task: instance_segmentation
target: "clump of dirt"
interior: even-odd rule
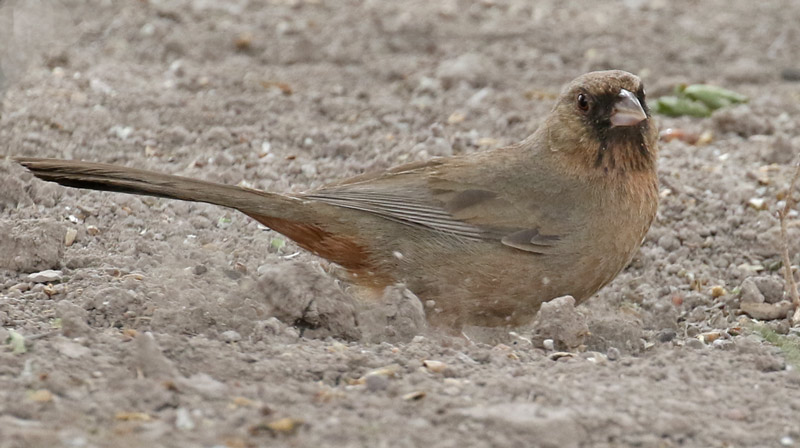
[[[576,303],[574,298],[570,296],[563,296],[542,304],[533,326],[532,338],[535,346],[544,347],[544,340],[550,340],[552,345],[551,349],[556,348],[560,350],[573,350],[583,345],[586,336],[590,334],[585,317],[581,312],[575,309]]]
[[[63,242],[65,234],[64,226],[57,222],[45,220],[0,220],[0,234],[4,235],[0,243],[0,269],[25,273],[59,268],[64,252],[64,246]]]

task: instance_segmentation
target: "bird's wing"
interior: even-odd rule
[[[519,202],[500,189],[501,182],[485,182],[455,181],[438,172],[440,161],[434,160],[426,163],[404,166],[385,172],[380,175],[356,178],[306,194],[303,198],[311,199],[337,206],[367,212],[395,222],[472,240],[496,240],[509,247],[540,254],[552,253],[557,250],[568,229],[558,224],[555,219],[550,219],[539,210],[531,210],[531,200]],[[463,179],[470,176],[458,176]]]

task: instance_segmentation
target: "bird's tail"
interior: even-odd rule
[[[377,267],[369,265],[369,251],[358,236],[359,225],[349,222],[355,218],[344,217],[338,207],[324,203],[278,194],[120,166],[67,160],[28,158],[14,159],[41,179],[72,187],[136,194],[207,203],[233,208],[248,215],[265,225],[297,242],[300,246],[353,272],[377,272]]]
[[[16,158],[15,160],[33,173],[38,178],[70,187],[145,195],[190,201],[209,203],[234,208],[250,215],[261,215],[287,219],[296,219],[291,215],[305,207],[297,207],[303,202],[298,199],[278,194],[172,175],[114,165],[67,160],[32,158]]]

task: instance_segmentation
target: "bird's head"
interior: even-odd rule
[[[548,146],[551,151],[563,152],[583,169],[593,170],[600,174],[622,173],[646,170],[654,170],[657,150],[657,129],[652,121],[645,100],[645,91],[642,81],[636,76],[627,72],[614,70],[587,73],[573,80],[562,92],[546,124]]]

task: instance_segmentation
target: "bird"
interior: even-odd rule
[[[458,329],[465,326],[516,327],[531,323],[543,302],[569,294],[580,304],[614,279],[635,255],[655,217],[658,208],[657,129],[645,101],[645,89],[640,78],[623,70],[588,72],[566,84],[542,124],[528,138],[505,147],[405,164],[375,173],[360,174],[304,193],[281,194],[120,166],[80,161],[21,157],[14,159],[39,178],[69,187],[127,193],[214,204],[238,210],[336,266],[356,296],[370,301],[388,287],[402,283],[426,305],[426,319],[431,326]]]

